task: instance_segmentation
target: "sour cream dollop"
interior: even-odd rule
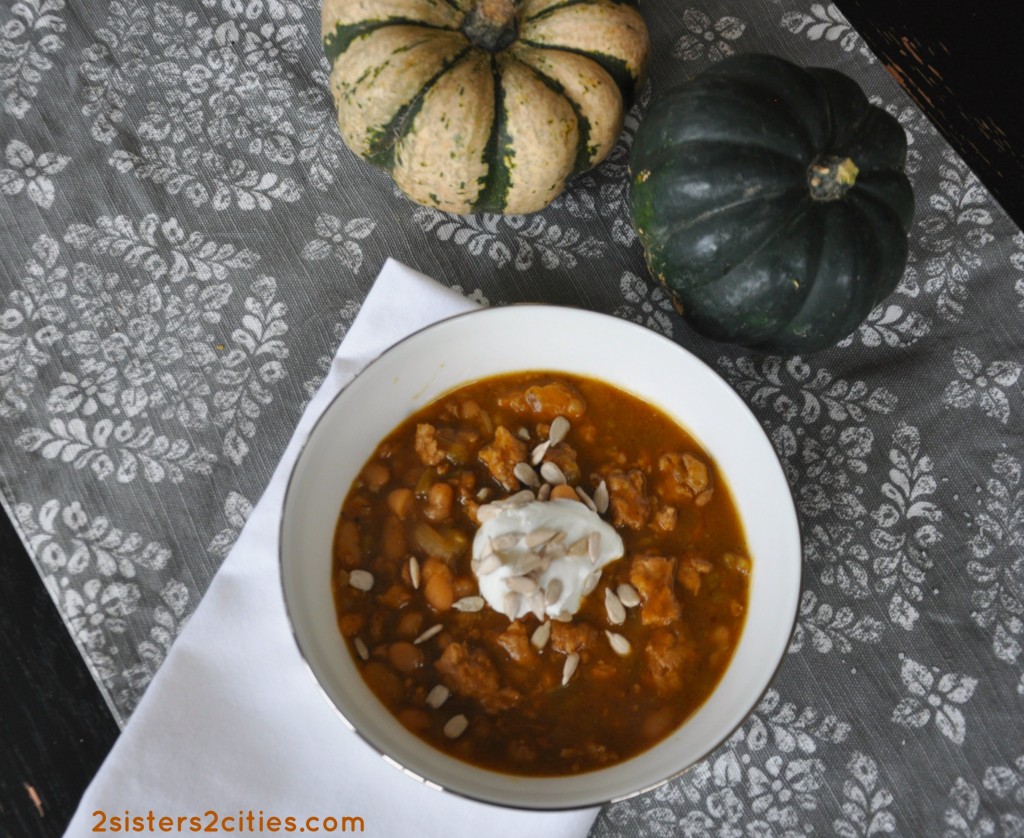
[[[583,503],[565,499],[519,503],[492,504],[490,516],[480,526],[472,543],[473,569],[477,576],[480,594],[491,608],[514,619],[542,610],[547,616],[555,618],[576,613],[584,596],[596,587],[602,568],[624,555],[624,544],[616,530]]]

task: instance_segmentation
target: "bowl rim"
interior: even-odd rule
[[[702,359],[680,344],[655,330],[614,315],[576,306],[553,303],[516,302],[509,304],[476,308],[456,313],[419,327],[395,341],[375,355],[339,389],[323,407],[301,442],[290,468],[281,503],[277,535],[278,581],[290,633],[303,666],[323,698],[347,728],[388,764],[410,778],[429,788],[477,803],[500,808],[528,812],[566,812],[598,807],[625,801],[654,790],[685,775],[718,750],[745,724],[774,684],[785,660],[798,624],[800,595],[803,589],[803,526],[787,479],[786,501],[795,529],[797,554],[795,586],[797,591],[784,647],[761,691],[745,704],[749,704],[735,724],[718,738],[710,748],[687,764],[657,781],[619,795],[583,803],[561,806],[537,806],[493,800],[456,788],[440,784],[404,766],[374,743],[346,715],[321,682],[299,638],[285,579],[285,542],[289,503],[294,497],[294,486],[298,478],[299,466],[314,437],[337,403],[355,382],[366,375],[387,354],[424,333],[443,327],[450,322],[506,309],[541,309],[570,311],[613,321],[622,327],[635,329],[663,343],[667,349],[687,356],[726,385],[729,399],[754,423],[784,476],[783,464],[760,422],[749,406],[727,380]],[[486,376],[468,380],[434,396],[431,403],[457,387]],[[543,779],[556,783],[562,777],[544,775]],[[477,769],[502,774],[492,769],[474,765]],[[548,370],[558,372],[558,364],[554,362]],[[618,384],[605,382],[619,389],[627,389]],[[511,779],[520,775],[508,774]]]

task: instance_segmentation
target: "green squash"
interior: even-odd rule
[[[897,286],[906,265],[908,235],[914,212],[913,193],[904,172],[906,137],[900,124],[883,110],[871,105],[854,80],[829,69],[803,69],[772,55],[735,55],[656,100],[638,129],[631,154],[632,214],[652,274],[668,289],[678,311],[697,331],[711,338],[784,354],[812,352],[828,347],[853,332],[877,304]]]
[[[643,18],[627,0],[322,0],[322,31],[325,51],[332,64],[330,83],[343,140],[356,154],[390,172],[401,191],[416,202],[453,213],[490,212],[512,214],[529,213],[543,208],[561,192],[568,178],[603,161],[621,133],[624,110],[644,81],[650,40]]]

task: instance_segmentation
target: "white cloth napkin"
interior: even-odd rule
[[[279,583],[277,560],[278,528],[286,482],[295,459],[316,418],[351,378],[395,341],[428,324],[475,307],[471,302],[394,260],[387,261],[338,352],[327,379],[307,407],[275,473],[237,541],[79,805],[66,834],[74,837],[92,835],[100,812],[117,817],[170,817],[177,828],[178,819],[197,816],[202,826],[210,821],[210,810],[222,817],[253,816],[295,817],[300,826],[307,817],[338,818],[358,816],[363,819],[366,834],[380,836],[586,836],[597,810],[531,814],[479,804],[425,787],[399,773],[342,724],[302,664],[288,626]],[[179,834],[189,834],[190,822],[185,820]]]

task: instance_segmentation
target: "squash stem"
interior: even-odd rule
[[[492,52],[502,51],[517,38],[517,30],[514,0],[478,0],[467,15],[462,28],[463,32],[473,45]]]
[[[810,194],[813,199],[821,201],[837,200],[843,198],[856,181],[859,169],[851,158],[832,155],[822,155],[811,164],[808,170],[807,181]]]

